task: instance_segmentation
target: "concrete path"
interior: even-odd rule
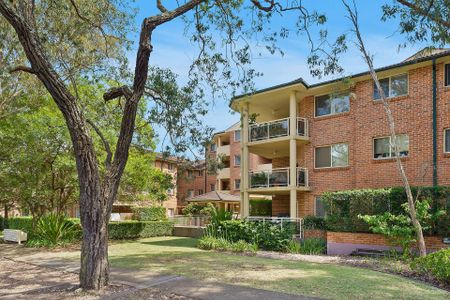
[[[219,283],[204,282],[175,275],[161,276],[156,275],[144,270],[138,270],[111,268],[111,281],[114,283],[120,283],[128,285],[138,290],[150,288],[155,288],[165,292],[173,293],[187,297],[198,299],[216,299],[220,300],[251,299],[260,300],[273,299],[288,300],[319,299],[314,298],[269,291],[242,286]],[[34,265],[51,268],[66,272],[79,273],[79,262],[58,257],[57,252],[50,255],[44,255],[25,249],[22,251],[12,248],[8,245],[1,245],[0,258],[4,257]],[[106,299],[127,299],[126,295],[115,295]],[[3,247],[7,246],[9,249]]]

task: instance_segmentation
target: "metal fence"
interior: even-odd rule
[[[247,217],[248,222],[249,221],[262,222],[269,222],[273,224],[278,225],[282,228],[285,226],[290,226],[295,225],[296,233],[295,232],[296,238],[303,239],[304,236],[303,231],[304,230],[303,225],[303,219],[301,218],[279,217],[264,217],[254,216],[251,216]]]
[[[205,216],[173,216],[168,218],[170,221],[174,222],[174,226],[178,226],[197,227],[205,227],[209,222],[210,218]]]

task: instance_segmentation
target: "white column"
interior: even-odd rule
[[[295,94],[295,90],[290,93],[289,105],[290,109],[290,144],[289,159],[290,175],[289,173],[290,181],[290,218],[297,218],[297,191],[296,187],[297,183],[297,147],[296,135],[297,127],[297,102]]]
[[[249,104],[245,102],[244,107],[241,107],[241,126],[242,130],[241,135],[241,180],[240,188],[241,194],[241,204],[240,209],[242,218],[245,218],[249,216],[249,195],[248,191],[249,185],[249,153],[248,149],[249,131]]]

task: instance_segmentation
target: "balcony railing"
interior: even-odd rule
[[[302,187],[307,187],[309,186],[308,177],[308,171],[306,168],[298,167],[297,168],[297,186]]]
[[[290,136],[290,119],[288,118],[281,119],[262,123],[255,124],[249,125],[249,140],[250,142],[269,139],[286,136]],[[297,120],[297,135],[307,137],[308,135],[308,121],[306,118],[298,117]]]
[[[278,137],[287,136],[289,135],[289,117],[284,119],[276,120],[257,124],[253,124],[249,126],[249,137],[250,141],[255,141],[274,138]]]
[[[290,179],[289,172],[290,168],[280,168],[276,169],[262,171],[253,171],[249,172],[249,179],[250,183],[249,188],[259,188],[282,187],[286,187],[290,185]],[[309,187],[308,178],[308,169],[299,167],[297,170],[297,177],[296,186],[303,187]]]

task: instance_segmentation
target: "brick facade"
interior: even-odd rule
[[[309,96],[298,100],[297,116],[309,119],[309,143],[297,146],[297,165],[309,169],[309,182],[312,192],[298,192],[298,212],[300,217],[315,214],[315,199],[324,192],[354,189],[391,187],[403,185],[394,159],[373,160],[373,138],[388,136],[389,131],[386,113],[381,102],[373,100],[373,80],[356,81],[350,92],[350,112],[318,117],[314,117],[314,96]],[[432,116],[433,111],[432,65],[415,67],[408,71],[408,95],[392,98],[389,102],[396,124],[396,133],[409,135],[409,153],[407,157],[402,158],[403,164],[411,185],[433,185],[433,179],[433,139]],[[439,185],[450,185],[450,155],[443,152],[444,128],[450,128],[450,87],[444,87],[444,63],[438,63],[436,67],[437,89],[437,172]],[[347,167],[342,167],[319,169],[314,169],[314,155],[315,147],[328,145],[338,143],[347,143],[349,147],[349,163]],[[289,212],[289,198],[284,195],[275,195],[273,205],[273,215]],[[273,159],[273,168],[289,167],[289,157]],[[397,74],[406,73],[399,70]]]

